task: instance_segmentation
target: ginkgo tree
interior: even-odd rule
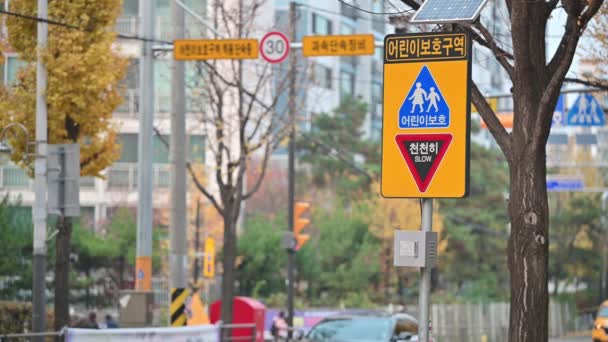
[[[48,84],[46,94],[48,110],[48,144],[79,143],[81,176],[102,177],[101,172],[119,157],[120,150],[116,142],[116,128],[111,120],[113,111],[122,101],[119,84],[125,75],[127,62],[113,46],[117,36],[112,29],[121,10],[122,0],[73,1],[59,0],[49,0],[48,5],[48,18],[56,23],[49,25],[47,48],[41,53],[48,73]],[[22,14],[31,18],[12,16],[7,19],[9,44],[26,64],[18,73],[16,83],[0,93],[0,125],[16,122],[26,125],[32,137],[35,128],[36,76],[35,62],[37,57],[36,30],[37,21],[30,19],[36,17],[37,9],[36,2],[29,0],[13,0],[10,4],[12,12]],[[57,222],[55,273],[55,328],[59,329],[69,322],[68,302],[69,287],[68,283],[70,244],[72,225],[70,218],[60,217]],[[32,169],[32,159],[23,158],[25,151],[24,141],[14,137],[10,142],[16,152],[11,156],[20,166]]]

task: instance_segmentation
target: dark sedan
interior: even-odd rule
[[[332,342],[375,342],[418,341],[417,334],[418,325],[415,318],[406,314],[373,314],[369,315],[340,315],[325,318],[314,326],[302,340],[312,342],[319,342],[323,341]]]

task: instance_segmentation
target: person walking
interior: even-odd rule
[[[105,317],[106,328],[110,329],[113,328],[119,328],[119,325],[117,321],[113,319],[114,318],[110,315],[108,313]]]
[[[271,327],[271,333],[275,342],[282,341],[286,341],[288,334],[288,326],[286,322],[284,317],[285,315],[284,311],[280,311],[277,316],[274,317]]]

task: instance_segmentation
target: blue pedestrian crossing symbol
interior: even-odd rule
[[[605,126],[605,115],[599,102],[591,94],[583,93],[577,99],[573,106],[568,113],[567,124],[575,126]]]
[[[424,65],[411,87],[399,111],[399,128],[442,128],[449,127],[450,121],[450,110],[447,103],[427,66]]]
[[[566,121],[564,96],[565,95],[561,94],[558,99],[555,110],[554,111],[552,119],[552,127],[556,126],[560,127],[565,125]]]

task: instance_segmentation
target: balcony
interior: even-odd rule
[[[355,1],[346,1],[349,3],[354,6],[349,6],[344,3],[341,3],[340,7],[340,11],[342,15],[353,20],[357,20],[358,16],[357,10],[353,7],[355,7],[358,5],[356,3],[352,3]]]
[[[29,177],[26,171],[14,165],[7,165],[0,168],[0,189],[23,190],[32,189],[33,185],[33,179]],[[93,189],[95,186],[95,177],[80,177],[80,189]]]
[[[139,18],[136,16],[120,16],[117,20],[115,25],[115,29],[117,33],[121,34],[130,35],[137,35],[139,28]]]
[[[115,114],[119,117],[124,118],[138,118],[140,109],[140,91],[137,89],[127,89],[124,96],[124,100],[122,104],[115,110]],[[158,90],[155,96],[155,109],[156,113],[164,113],[162,114],[170,113],[171,109],[171,99],[170,95],[158,95]]]
[[[28,189],[32,187],[33,181],[27,174],[24,170],[14,165],[9,165],[0,167],[0,189]]]
[[[112,190],[127,191],[136,191],[138,178],[137,165],[136,163],[115,163],[108,169],[108,189]],[[169,164],[155,164],[153,167],[153,186],[159,188],[169,188],[170,180]]]
[[[115,110],[115,113],[119,114],[124,117],[134,117],[132,118],[138,117],[139,109],[139,90],[135,89],[127,89],[125,93],[124,100],[122,104]]]
[[[116,33],[127,35],[138,35],[140,20],[138,16],[128,15],[124,15],[117,18],[115,26]],[[154,30],[155,30],[155,35],[157,39],[170,41],[173,39],[172,32],[171,18],[167,16],[157,16],[156,18]],[[185,18],[186,38],[200,38],[205,36],[205,27],[195,18],[189,16]]]

